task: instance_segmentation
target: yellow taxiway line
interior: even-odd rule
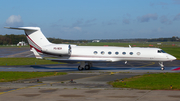
[[[20,88],[12,90],[5,92],[0,92],[0,95],[7,93],[8,93],[19,90],[29,88],[40,86],[45,85],[47,84],[39,84],[41,85],[36,85],[25,87]]]

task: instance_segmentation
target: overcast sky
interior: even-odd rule
[[[1,0],[0,5],[0,35],[9,34],[23,34],[23,31],[12,30],[8,29],[4,29],[4,26],[11,26],[15,27],[20,26],[29,26],[40,27],[42,31],[46,37],[52,37],[66,39],[111,39],[150,38],[169,37],[176,36],[180,37],[180,0]]]

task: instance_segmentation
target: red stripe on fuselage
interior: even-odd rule
[[[41,52],[42,54],[42,51],[36,48],[31,45],[30,46],[30,47],[35,49],[37,52]]]
[[[35,43],[27,34],[28,33],[25,33],[28,39],[32,41],[35,45],[41,49],[41,50],[38,49],[31,45],[30,44],[31,49],[32,47],[36,49],[36,51],[41,52],[42,48]]]

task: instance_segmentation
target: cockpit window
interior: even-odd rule
[[[161,53],[166,53],[166,52],[162,50],[159,50],[156,52]]]

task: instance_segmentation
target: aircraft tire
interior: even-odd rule
[[[89,65],[85,65],[85,70],[89,70],[90,68],[90,66]]]
[[[79,66],[78,65],[78,70],[81,71],[83,70],[83,68]]]

